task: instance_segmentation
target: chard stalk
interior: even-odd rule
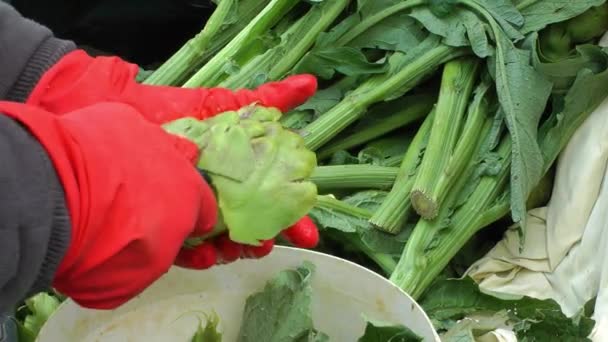
[[[425,148],[435,114],[432,112],[427,117],[416,134],[409,147],[401,163],[397,177],[393,185],[391,190],[383,202],[370,219],[370,223],[380,230],[395,234],[399,232],[406,222],[410,212],[411,203],[408,197],[413,185],[414,175],[419,162],[419,159]]]
[[[150,85],[158,85],[177,86],[184,82],[193,72],[207,61],[233,38],[250,21],[265,7],[270,0],[254,0],[250,1],[222,0],[209,18],[202,31],[188,41],[172,56],[150,75],[143,83]],[[234,21],[230,21],[230,16],[235,12],[239,15]]]
[[[208,87],[217,85],[221,80],[224,74],[224,68],[229,62],[235,58],[245,44],[257,38],[265,33],[287,14],[300,0],[271,0],[269,4],[233,39],[220,51],[191,77],[183,86],[188,88],[201,87]]]
[[[399,167],[405,155],[403,154],[401,155],[395,156],[387,158],[384,163],[385,166],[390,167]]]
[[[435,97],[427,95],[416,96],[408,97],[409,101],[408,105],[398,109],[388,117],[376,121],[337,141],[332,142],[317,152],[317,156],[318,160],[326,159],[338,151],[345,150],[361,145],[394,130],[405,126],[420,119],[429,113],[434,103]],[[375,115],[371,111],[368,115]]]
[[[280,44],[249,61],[235,74],[228,77],[220,83],[221,87],[233,89],[249,87],[251,81],[260,76],[264,82],[275,81],[286,75],[291,69],[312,46],[320,33],[326,30],[342,12],[351,0],[335,0],[323,2],[313,7],[282,34]]]
[[[472,193],[460,206],[460,190],[451,191],[449,202],[451,206],[442,206],[440,214],[435,220],[419,220],[406,244],[405,248],[395,270],[390,277],[391,281],[415,299],[419,299],[429,286],[473,235],[481,229],[507,215],[509,211],[509,205],[508,196],[503,196],[508,189],[511,161],[511,143],[509,137],[504,137],[497,151],[501,159],[500,168],[496,174],[482,176]],[[463,177],[459,184],[461,190],[467,181],[471,181],[469,177]],[[476,166],[473,162],[467,174],[472,175]]]
[[[447,167],[458,141],[467,106],[477,77],[480,62],[474,58],[465,57],[451,61],[445,64],[436,111],[427,147],[411,193],[411,200],[413,208],[425,219],[432,219],[437,216],[440,205],[440,196],[444,196],[446,189],[437,189],[436,185],[441,177],[447,173]],[[455,168],[456,175],[447,175],[448,182],[458,176],[460,170]],[[472,141],[474,142],[478,136],[473,136]],[[462,162],[466,163],[466,159]]]
[[[396,71],[371,77],[350,93],[339,103],[304,129],[304,138],[306,146],[310,149],[317,150],[351,124],[362,116],[371,105],[393,95],[397,92],[406,93],[435,71],[442,64],[454,58],[467,53],[467,49],[455,48],[440,44],[425,51]]]
[[[312,175],[310,180],[316,184],[319,190],[336,189],[386,189],[391,187],[397,175],[398,167],[388,167],[372,165],[354,165],[344,165],[320,166],[316,168]]]

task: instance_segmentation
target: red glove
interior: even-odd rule
[[[125,103],[135,108],[148,120],[155,123],[162,123],[186,116],[205,118],[224,111],[235,110],[254,102],[286,111],[306,101],[316,91],[316,80],[311,76],[305,75],[292,77],[280,82],[269,83],[254,91],[242,90],[235,92],[225,89],[191,89],[140,85],[134,81],[139,68],[116,57],[102,57],[92,58],[82,51],[76,51],[66,56],[44,75],[28,100],[28,104],[38,106],[56,114],[62,114],[100,102],[109,101]],[[258,247],[244,246],[232,242],[224,235],[197,248],[181,251],[175,263],[180,266],[201,269],[210,267],[217,263],[224,263],[233,261],[240,257],[261,257],[270,253],[274,244],[273,240],[265,242],[263,246]],[[282,235],[298,247],[313,248],[319,240],[317,229],[309,218],[305,218]],[[215,217],[216,205],[213,198],[213,204],[204,209],[203,216]]]
[[[101,103],[59,116],[35,107],[14,103],[0,102],[0,111],[23,123],[42,144],[53,162],[65,190],[72,231],[70,245],[58,268],[52,285],[84,306],[103,309],[116,307],[139,293],[168,270],[173,263],[185,239],[192,234],[203,234],[210,231],[215,223],[217,209],[213,193],[192,165],[191,159],[198,152],[192,143],[166,133],[157,125],[146,121],[138,111],[126,105],[115,103]]]
[[[139,66],[127,62],[117,57],[91,57],[80,49],[65,56],[43,76],[26,102],[57,114],[62,114],[100,102],[120,102],[134,107],[149,121],[160,124],[187,116],[204,119],[225,111],[236,110],[255,102],[267,107],[275,107],[285,112],[303,103],[316,92],[317,83],[313,75],[299,75],[290,77],[280,82],[274,82],[263,85],[255,90],[244,89],[235,92],[224,88],[198,89],[142,85],[135,81]]]
[[[212,191],[192,165],[198,151],[194,144],[165,132],[158,125],[146,121],[140,113],[130,106],[118,103],[100,103],[59,116],[35,107],[16,103],[0,102],[0,111],[24,124],[41,143],[49,154],[64,187],[72,231],[69,248],[59,265],[52,286],[83,306],[100,309],[115,308],[137,295],[168,270],[175,261],[186,237],[210,233],[217,219],[217,205]],[[201,255],[196,253],[191,261],[196,261]],[[254,252],[266,247],[258,247],[250,250]],[[227,243],[219,237],[218,244]]]

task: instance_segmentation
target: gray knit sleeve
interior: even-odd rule
[[[56,270],[68,247],[70,236],[70,222],[63,188],[53,165],[44,148],[22,125],[0,113],[0,272],[0,315],[12,311],[18,302],[37,292],[49,289]]]
[[[73,42],[56,38],[48,28],[22,16],[11,6],[4,2],[0,1],[0,99],[24,103],[43,74],[63,56],[77,48]]]

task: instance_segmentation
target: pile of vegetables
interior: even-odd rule
[[[203,29],[155,71],[142,71],[139,80],[145,84],[195,87],[252,88],[293,74],[312,73],[320,80],[320,90],[312,99],[280,118],[262,109],[260,126],[271,125],[282,133],[268,138],[274,145],[300,135],[299,155],[280,155],[292,164],[301,158],[302,172],[274,184],[294,183],[290,196],[298,196],[301,208],[286,200],[281,214],[255,216],[264,222],[256,233],[242,229],[258,209],[268,204],[263,193],[255,189],[235,191],[235,187],[247,186],[248,179],[231,173],[254,167],[247,155],[238,166],[219,171],[213,152],[199,166],[216,174],[221,208],[232,238],[244,243],[271,237],[307,212],[321,228],[322,243],[317,249],[352,260],[380,272],[432,312],[438,330],[454,339],[454,326],[463,326],[459,319],[480,312],[495,312],[493,323],[500,325],[515,318],[509,309],[520,308],[516,332],[521,337],[585,340],[593,324],[586,318],[543,327],[545,336],[533,328],[556,317],[555,303],[521,299],[510,303],[479,293],[473,282],[444,280],[464,275],[464,270],[495,243],[510,223],[525,229],[527,210],[545,204],[551,191],[554,163],[574,132],[608,95],[608,50],[596,43],[608,29],[608,3],[604,0],[557,1],[544,0],[221,0]],[[267,135],[269,131],[239,124],[240,112],[220,116],[219,123],[185,120],[166,128],[195,140],[202,146],[212,139],[223,153],[238,154],[245,152],[254,134]],[[211,137],[214,125],[237,126],[241,139]],[[250,197],[251,209],[227,214],[243,193]],[[448,313],[442,301],[460,297],[463,301]],[[474,324],[464,328],[473,337]],[[185,131],[197,131],[197,137],[187,135]],[[298,182],[309,178],[315,185]]]

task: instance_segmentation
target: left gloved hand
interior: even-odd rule
[[[316,78],[311,75],[298,75],[289,77],[282,81],[267,83],[254,90],[243,89],[235,91],[223,88],[186,88],[144,85],[135,82],[139,67],[116,57],[91,57],[80,49],[67,55],[43,75],[27,100],[27,104],[39,107],[45,110],[59,115],[101,102],[117,102],[132,106],[150,122],[161,124],[184,117],[193,117],[199,119],[205,119],[220,113],[239,109],[255,102],[264,107],[274,107],[285,113],[308,100],[316,91],[317,85]]]
[[[118,102],[132,106],[147,120],[158,125],[184,117],[194,117],[198,119],[205,119],[226,111],[237,110],[252,103],[257,103],[262,106],[273,107],[285,112],[305,102],[316,90],[316,79],[309,75],[292,76],[282,81],[267,83],[254,90],[245,89],[236,91],[220,88],[206,89],[202,88],[194,89],[160,86],[139,85],[135,80],[139,69],[137,65],[129,63],[117,57],[92,57],[80,49],[65,56],[43,76],[28,99],[27,103],[58,115],[62,115],[101,102]],[[217,264],[229,263],[241,258],[260,258],[269,254],[274,246],[274,239],[266,241],[260,246],[248,246],[231,241],[225,233],[194,248],[182,250],[176,259],[176,265],[189,268],[205,269]],[[317,228],[310,218],[306,217],[282,233],[283,238],[300,248],[314,248],[320,237]]]

